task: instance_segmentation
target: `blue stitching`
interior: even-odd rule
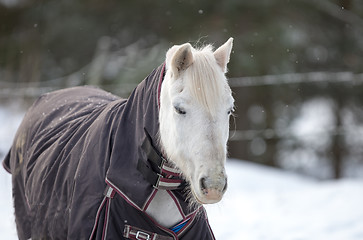
[[[177,233],[187,224],[189,220],[178,224],[171,228],[169,229],[171,230],[175,233]]]

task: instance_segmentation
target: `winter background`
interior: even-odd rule
[[[242,240],[240,239],[258,240],[363,240],[363,179],[350,179],[322,181],[277,169],[234,159],[229,159],[226,166],[229,179],[229,186],[224,198],[220,203],[206,206],[211,226],[217,239]],[[1,168],[0,173],[0,216],[0,238],[10,240],[17,239],[13,211],[11,193],[11,175]],[[4,158],[4,153],[8,151],[17,128],[21,121],[24,111],[16,104],[11,104],[0,107],[0,118],[2,123],[0,127],[0,155]],[[307,129],[318,127],[319,122],[315,122],[307,116],[299,120],[305,123]]]
[[[210,222],[217,239],[280,240],[363,240],[363,1],[359,0],[275,0],[261,1],[239,0],[180,0],[176,1],[76,0],[0,0],[0,161],[5,156],[24,113],[34,99],[43,93],[62,88],[83,85],[95,85],[122,97],[127,97],[134,87],[156,67],[164,61],[166,50],[175,44],[189,42],[198,47],[210,42],[217,47],[232,36],[234,40],[228,75],[236,106],[235,116],[231,122],[227,168],[229,187],[224,199],[218,204],[206,206]],[[17,239],[11,199],[11,176],[0,168],[0,239]]]

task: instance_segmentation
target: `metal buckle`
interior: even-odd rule
[[[136,235],[136,239],[139,240],[150,240],[150,234],[140,231],[137,231]]]
[[[156,173],[158,177],[157,176],[157,180],[155,184],[155,185],[152,186],[156,189],[158,189],[160,181],[160,178],[164,177],[160,174],[158,173]]]
[[[160,154],[161,162],[160,166],[158,166],[159,170],[160,170],[159,173],[162,173],[162,171],[164,164],[168,161],[161,155]]]

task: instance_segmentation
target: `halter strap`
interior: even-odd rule
[[[168,161],[162,155],[156,148],[153,143],[151,137],[144,127],[144,130],[146,137],[142,144],[141,148],[145,153],[147,157],[147,163],[141,158],[138,159],[137,169],[142,173],[144,177],[154,188],[159,189],[172,190],[181,189],[185,187],[185,181],[180,177],[181,173],[180,171],[172,167]]]

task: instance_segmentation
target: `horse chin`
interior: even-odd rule
[[[201,200],[197,197],[196,196],[196,201],[201,204],[214,204],[219,202],[219,201],[223,198],[221,197],[217,199],[207,199]]]
[[[200,195],[196,193],[193,190],[191,191],[194,198],[196,202],[203,205],[206,204],[212,204],[217,203],[222,200],[223,194],[214,196],[209,198],[206,197],[202,195],[200,197]]]

